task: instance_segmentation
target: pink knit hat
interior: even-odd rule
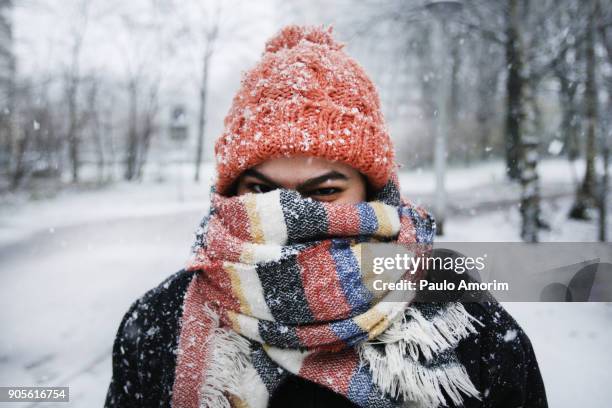
[[[215,189],[224,194],[242,172],[271,158],[303,155],[323,158],[348,164],[366,176],[374,189],[382,188],[390,178],[395,166],[393,149],[380,107],[380,102],[376,89],[361,67],[341,49],[345,46],[332,39],[332,28],[287,26],[266,43],[266,48],[261,60],[254,68],[244,74],[240,88],[224,121],[225,128],[215,145],[218,178]]]

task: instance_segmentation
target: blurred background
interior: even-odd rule
[[[605,0],[471,0],[458,1],[388,0],[283,1],[195,0],[0,0],[0,323],[0,385],[70,385],[72,406],[101,406],[110,378],[110,351],[118,323],[132,301],[184,265],[198,221],[207,212],[209,187],[214,176],[213,147],[243,71],[257,63],[266,40],[287,24],[333,25],[334,34],[376,83],[401,168],[400,177],[404,195],[430,208],[437,217],[440,241],[609,241],[611,231],[608,166],[612,134],[612,2]],[[610,304],[512,304],[506,305],[533,340],[552,406],[607,407],[610,401],[612,313]]]

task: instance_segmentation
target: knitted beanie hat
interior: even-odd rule
[[[266,43],[266,47],[260,62],[243,76],[240,88],[224,121],[225,128],[215,145],[217,172],[216,190],[223,195],[243,171],[272,158],[302,155],[323,158],[348,164],[365,175],[374,189],[382,188],[390,178],[394,170],[394,152],[380,107],[380,102],[376,89],[361,67],[341,49],[345,46],[332,39],[332,28],[287,26]]]

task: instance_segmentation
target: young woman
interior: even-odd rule
[[[388,293],[373,292],[367,284],[370,276],[359,267],[361,246],[377,241],[404,245],[431,244],[436,226],[430,214],[400,197],[393,148],[381,114],[378,95],[370,79],[323,28],[288,26],[268,42],[261,61],[245,75],[225,121],[225,131],[216,143],[217,177],[212,194],[211,209],[198,230],[189,265],[134,302],[120,324],[113,350],[113,376],[106,399],[106,407],[400,407],[466,406],[471,407],[546,407],[545,391],[531,343],[519,326],[498,304],[482,303],[388,301]]]

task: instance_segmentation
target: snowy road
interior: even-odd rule
[[[101,406],[110,376],[110,350],[115,332],[122,316],[134,299],[180,268],[186,258],[191,240],[191,234],[200,217],[195,211],[180,214],[107,221],[79,226],[63,227],[37,235],[26,241],[0,248],[0,318],[2,322],[2,335],[0,339],[0,385],[66,385],[71,387],[70,406],[79,407]]]

